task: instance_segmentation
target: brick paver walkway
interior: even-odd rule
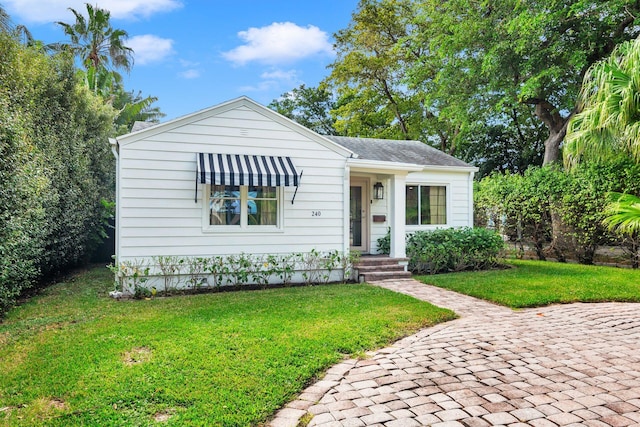
[[[570,304],[515,311],[408,279],[380,282],[376,285],[414,296],[439,306],[453,309],[462,318],[423,330],[384,349],[372,352],[367,360],[347,360],[329,369],[323,379],[310,387],[278,413],[271,423],[271,427],[295,427],[302,417],[312,417],[308,425],[322,427],[376,426],[403,427],[426,425],[442,427],[523,426],[640,426],[640,305],[628,303]]]

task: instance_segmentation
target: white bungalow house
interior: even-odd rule
[[[406,233],[443,227],[473,226],[473,178],[476,168],[420,142],[327,136],[319,135],[244,96],[161,124],[136,126],[131,133],[110,140],[117,160],[116,225],[116,259],[120,262],[149,261],[156,256],[203,257],[243,253],[260,254],[280,254],[315,250],[323,252],[357,250],[365,254],[377,254],[377,239],[391,230],[390,257],[404,258]]]

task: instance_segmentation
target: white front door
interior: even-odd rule
[[[350,248],[365,253],[369,253],[369,211],[368,180],[364,179],[352,179],[350,185]]]

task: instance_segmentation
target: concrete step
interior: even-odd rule
[[[402,262],[406,262],[409,260],[406,258],[390,258],[387,256],[362,256],[356,264],[357,267],[361,266],[380,265],[396,265]]]
[[[360,282],[369,282],[381,280],[397,279],[410,278],[412,273],[404,271],[380,271],[378,272],[372,272],[361,274],[359,276]]]
[[[360,265],[356,266],[356,270],[357,269],[361,275],[368,272],[385,271],[405,271],[405,267],[397,263],[394,264],[372,265]]]
[[[405,258],[392,258],[382,255],[365,255],[359,259],[355,266],[358,272],[359,281],[370,281],[411,278],[411,274],[405,271],[405,266],[408,260]]]

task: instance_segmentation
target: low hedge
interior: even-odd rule
[[[408,269],[416,274],[430,274],[468,270],[479,270],[493,268],[499,264],[504,243],[500,235],[484,228],[473,228],[467,227],[456,229],[452,228],[429,231],[420,231],[407,235],[407,246],[406,250],[409,261]],[[380,252],[388,254],[390,237],[389,233],[377,241]]]

